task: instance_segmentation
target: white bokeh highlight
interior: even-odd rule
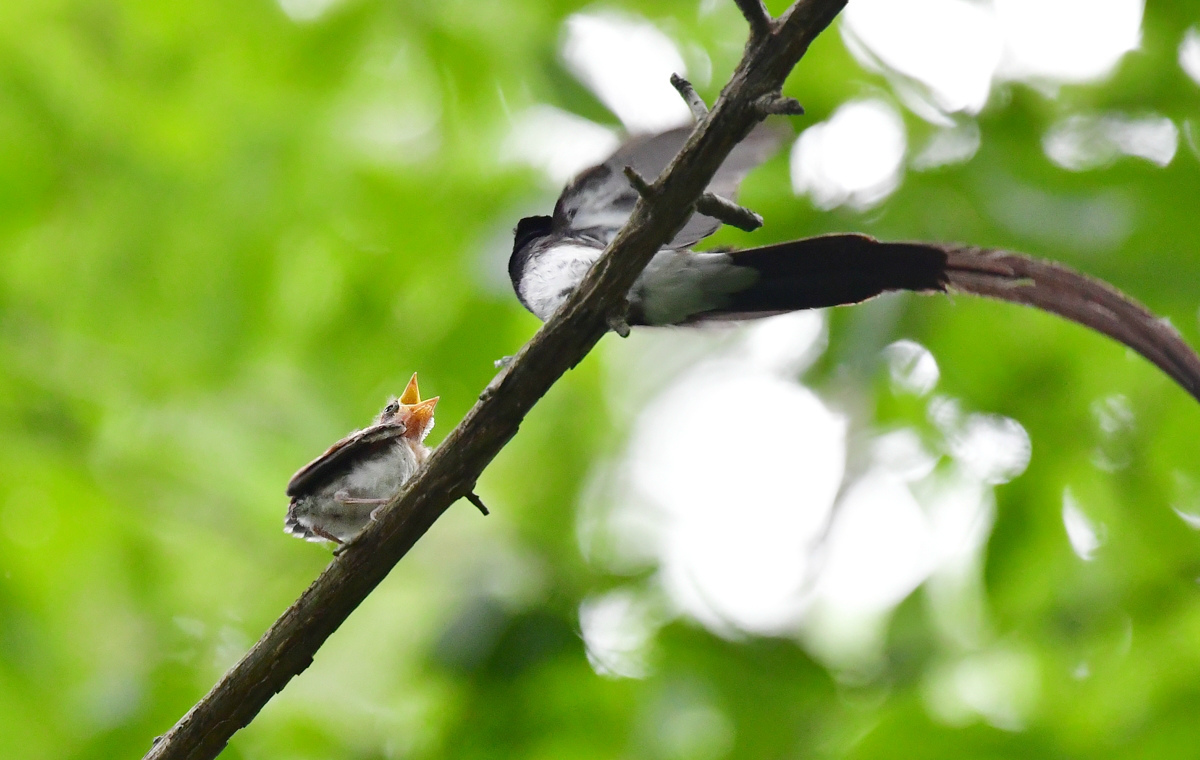
[[[656,727],[649,739],[650,756],[683,760],[718,760],[728,756],[733,748],[736,736],[736,727],[733,721],[710,700],[705,688],[692,685],[669,685],[652,709],[651,723]]]
[[[967,472],[984,484],[998,484],[1008,482],[1025,471],[1031,458],[1031,442],[1025,429],[1016,420],[998,415],[973,413],[967,416],[963,422],[954,429],[948,431],[946,436],[949,453]]]
[[[648,652],[652,637],[660,625],[661,615],[657,615],[651,603],[628,589],[618,589],[601,596],[587,598],[581,604],[579,611],[580,628],[589,662],[598,674],[613,677],[642,678],[649,674]]]
[[[671,74],[688,75],[684,59],[674,42],[648,21],[612,12],[577,13],[568,18],[560,54],[568,69],[614,113],[631,133],[662,131],[691,121],[690,111],[669,82]]]
[[[884,349],[893,388],[898,391],[919,396],[924,396],[931,392],[939,380],[940,372],[936,361],[929,350],[912,340],[901,340],[893,343]]]
[[[845,461],[846,422],[807,388],[752,367],[717,360],[701,363],[644,410],[635,429],[628,456],[634,488],[662,512],[664,522],[659,545],[659,573],[667,593],[687,614],[724,633],[740,630],[769,635],[792,630],[806,604],[805,583],[810,570],[810,544],[821,531],[840,485]]]
[[[804,622],[803,640],[815,655],[834,668],[859,670],[876,661],[883,647],[887,621],[893,607],[922,583],[930,583],[930,615],[935,625],[963,645],[978,645],[986,636],[984,593],[981,580],[983,552],[995,518],[994,486],[1019,476],[1029,462],[1030,448],[1027,432],[1014,420],[996,415],[963,414],[957,401],[935,396],[929,403],[929,418],[942,433],[941,454],[930,449],[913,430],[904,429],[878,435],[871,448],[871,466],[849,487],[837,505],[812,606]]]
[[[1065,489],[1063,496],[1062,518],[1069,543],[1075,554],[1085,561],[1092,561],[1105,540],[1103,526],[1094,522],[1086,515],[1070,489]]]
[[[1155,115],[1137,117],[1120,114],[1075,115],[1053,126],[1043,138],[1043,149],[1051,161],[1068,170],[1081,171],[1107,166],[1122,156],[1138,157],[1162,167],[1169,165],[1176,155],[1179,139],[1179,130],[1169,118]]]
[[[848,47],[859,62],[868,68],[885,73],[894,72],[924,85],[933,104],[944,113],[978,113],[987,102],[994,74],[1001,60],[1004,42],[997,28],[995,15],[988,4],[956,0],[856,0],[843,11],[842,31]]]
[[[1019,731],[1025,728],[1039,698],[1041,680],[1036,657],[1031,653],[1012,648],[999,648],[971,654],[933,669],[924,685],[923,694],[930,713],[942,722],[958,728],[981,719],[1000,730]]]
[[[744,334],[740,343],[733,348],[733,359],[745,362],[763,372],[786,377],[797,377],[821,356],[828,344],[827,324],[822,313],[818,311],[799,311],[757,321]]]
[[[893,475],[906,482],[919,481],[932,473],[937,463],[939,457],[928,449],[917,433],[912,428],[903,428],[878,434],[872,441],[870,448],[871,460],[876,468]]]
[[[946,637],[971,650],[989,643],[982,556],[995,518],[994,486],[1018,476],[1030,460],[1029,436],[1016,421],[996,415],[965,413],[957,400],[933,394],[939,373],[933,354],[915,341],[899,341],[883,352],[885,371],[893,375],[893,393],[926,396],[933,433],[903,428],[848,437],[849,419],[794,379],[817,358],[826,345],[824,319],[813,314],[782,316],[726,331],[706,331],[662,342],[646,337],[641,360],[620,368],[622,398],[646,392],[638,370],[678,366],[676,353],[692,362],[661,377],[650,402],[640,409],[619,407],[636,417],[628,447],[618,460],[602,467],[588,490],[579,526],[581,548],[587,560],[617,574],[640,575],[654,567],[667,618],[683,614],[722,636],[761,635],[797,637],[814,656],[840,672],[862,672],[881,660],[888,620],[897,604],[928,583],[931,620]],[[606,666],[608,675],[642,671],[631,666]],[[859,463],[848,477],[846,461],[852,444]],[[621,343],[620,355],[636,350],[640,337]],[[603,651],[629,652],[631,645],[619,643]]]
[[[903,121],[891,105],[881,99],[864,99],[850,102],[839,107],[828,120],[806,129],[795,143],[791,155],[791,181],[796,194],[807,194],[818,208],[831,209],[843,205],[861,211],[877,205],[895,190],[900,182],[906,148],[906,133]]]
[[[1019,80],[1049,91],[1061,84],[1097,81],[1109,76],[1125,54],[1140,47],[1143,0],[855,0],[843,13],[842,33],[849,50],[864,67],[887,76],[897,97],[916,115],[945,128],[955,124],[950,114],[975,115],[986,105],[997,83]],[[1187,36],[1180,48],[1180,65],[1200,67],[1200,43]]]
[[[1005,41],[1005,55],[998,75],[1008,79],[1051,81],[1057,83],[1077,83],[1099,80],[1109,75],[1124,54],[1140,46],[1143,0],[993,0],[996,16]]]
[[[573,114],[547,105],[536,105],[519,114],[514,119],[512,129],[501,147],[501,160],[524,164],[543,172],[556,187],[566,183],[583,170],[602,161],[616,149],[619,139],[615,131]]]
[[[335,6],[342,0],[277,0],[281,10],[293,21],[299,23],[313,22],[319,19]]]
[[[965,121],[951,127],[942,129],[934,133],[910,161],[911,168],[917,171],[925,171],[945,166],[965,163],[971,160],[979,150],[982,141],[980,127],[973,121]]]
[[[1194,26],[1186,31],[1178,50],[1178,61],[1181,68],[1196,84],[1200,86],[1200,29]]]
[[[1188,511],[1178,507],[1171,507],[1174,512],[1187,526],[1193,530],[1200,530],[1200,514]]]
[[[827,542],[828,559],[822,571],[818,587],[818,597],[827,604],[837,608],[840,617],[860,618],[876,616],[891,609],[920,585],[932,570],[935,559],[930,525],[925,514],[902,478],[878,467],[857,480],[839,502],[837,516]]]
[[[1097,444],[1093,450],[1091,461],[1098,468],[1107,472],[1115,472],[1129,466],[1132,462],[1131,436],[1136,427],[1136,417],[1128,398],[1121,394],[1113,394],[1092,402],[1090,409],[1100,434]]]
[[[687,74],[684,59],[674,42],[649,22],[632,16],[608,12],[572,14],[565,23],[560,53],[565,66],[617,116],[629,133],[659,132],[691,121],[689,109],[668,82],[672,73]],[[621,141],[615,130],[542,103],[519,112],[512,118],[512,128],[500,147],[501,161],[523,164],[542,171],[553,186],[560,187],[581,171],[606,159]]]

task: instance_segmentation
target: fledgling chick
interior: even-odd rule
[[[423,442],[433,426],[437,397],[421,401],[415,372],[403,394],[389,402],[371,426],[353,433],[334,444],[322,455],[298,471],[289,481],[286,493],[291,497],[285,522],[285,532],[310,541],[328,541],[344,544],[358,534],[375,516],[375,512],[389,501],[427,458],[430,450]]]

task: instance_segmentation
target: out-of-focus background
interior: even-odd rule
[[[1200,406],[1148,363],[1103,338],[1041,313],[969,298],[903,296],[728,329],[646,331],[606,340],[539,405],[478,486],[494,516],[455,505],[298,677],[225,752],[227,758],[422,758],[1183,757],[1200,743]],[[513,298],[504,268],[518,217],[549,211],[562,183],[631,133],[670,127],[688,118],[666,77],[684,72],[711,102],[741,54],[746,25],[727,0],[639,3],[279,0],[102,3],[94,0],[11,0],[0,4],[0,730],[7,759],[137,757],[213,684],[329,561],[328,549],[283,535],[284,485],[294,470],[373,414],[418,370],[426,395],[441,394],[434,444],[459,420],[495,371],[539,326]],[[785,90],[808,107],[793,144],[747,180],[742,199],[767,219],[757,234],[723,231],[713,242],[743,246],[832,231],[1001,246],[1059,260],[1118,285],[1200,344],[1200,8],[1182,0],[856,0],[797,68]]]

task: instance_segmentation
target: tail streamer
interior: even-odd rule
[[[858,234],[834,234],[728,253],[734,264],[755,270],[759,277],[750,287],[733,295],[728,305],[692,317],[689,322],[737,319],[798,310],[859,303],[887,291],[942,292],[964,293],[1029,306],[1057,315],[1105,335],[1134,350],[1161,369],[1200,402],[1200,357],[1169,323],[1111,285],[1063,265],[1008,251],[928,242],[883,242]]]

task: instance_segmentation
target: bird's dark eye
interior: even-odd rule
[[[385,407],[384,412],[385,415],[392,415],[396,414],[399,410],[399,405],[398,401],[393,400]]]

